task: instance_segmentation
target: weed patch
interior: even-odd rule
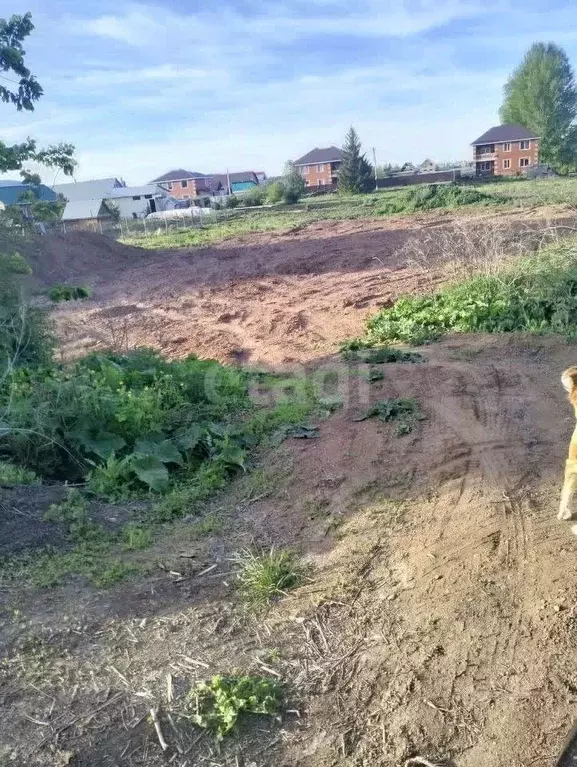
[[[19,485],[31,485],[40,484],[41,480],[34,472],[28,469],[17,466],[9,462],[4,461],[0,461],[0,487],[9,487]]]
[[[282,595],[288,590],[297,586],[302,581],[303,571],[296,561],[293,553],[285,550],[277,549],[273,547],[268,552],[257,553],[247,550],[241,552],[233,559],[239,568],[237,576],[241,593],[247,602],[254,607],[261,607],[267,604],[275,597]]]
[[[498,198],[477,189],[459,186],[455,184],[425,184],[407,188],[379,207],[378,214],[387,214],[413,213],[441,208],[453,208],[470,205],[496,205],[508,201],[503,197]]]
[[[390,399],[379,402],[370,408],[363,414],[353,420],[360,421],[366,420],[372,417],[378,417],[381,421],[385,422],[396,421],[396,432],[397,436],[402,436],[411,432],[416,422],[425,418],[424,414],[422,413],[416,400],[411,398],[401,398],[399,399]]]
[[[275,715],[279,712],[282,700],[282,685],[277,681],[269,678],[254,676],[229,677],[215,676],[208,682],[198,682],[188,694],[186,704],[187,712],[195,724],[212,732],[219,741],[233,730],[240,716],[246,714]]]
[[[51,301],[55,303],[66,302],[74,300],[80,300],[89,298],[92,294],[91,289],[85,286],[76,286],[63,284],[53,286],[49,291],[48,295]]]
[[[369,342],[405,342],[418,344],[438,338],[447,332],[505,332],[520,331],[536,333],[554,332],[568,334],[574,332],[577,324],[577,245],[552,248],[532,256],[522,258],[495,275],[475,277],[449,286],[431,295],[402,298],[393,307],[380,311],[367,322],[368,338]]]

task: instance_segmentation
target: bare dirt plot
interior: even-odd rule
[[[45,253],[36,260],[35,274],[44,282],[63,280],[93,285],[93,300],[59,308],[56,315],[65,356],[108,345],[121,349],[139,345],[154,346],[177,358],[192,353],[225,361],[274,364],[307,361],[335,351],[336,344],[348,337],[361,335],[366,315],[403,294],[419,292],[448,276],[430,233],[449,229],[464,219],[494,225],[496,220],[512,230],[537,230],[548,225],[548,218],[563,216],[563,208],[468,217],[440,214],[365,221],[321,222],[296,230],[247,236],[209,248],[162,252],[146,251],[115,244],[96,235],[78,235],[50,239]],[[402,247],[413,238],[425,243],[430,262],[408,266]]]
[[[95,594],[80,584],[47,592],[44,600],[15,585],[4,587],[5,633],[13,637],[2,672],[0,738],[22,764],[131,765],[211,765],[395,767],[408,757],[449,758],[459,767],[513,767],[552,762],[568,730],[577,700],[577,668],[574,664],[577,539],[555,517],[561,469],[574,418],[558,382],[558,372],[571,362],[571,348],[554,340],[514,337],[450,339],[422,350],[428,361],[419,365],[384,365],[385,379],[369,386],[369,402],[402,395],[416,397],[427,417],[407,437],[396,437],[391,425],[353,419],[366,407],[365,393],[343,375],[341,392],[352,391],[342,410],[321,424],[320,440],[285,443],[282,450],[262,458],[270,482],[251,488],[248,476],[214,505],[229,527],[224,534],[197,539],[186,522],[157,546],[152,555],[162,567],[146,581]],[[178,691],[195,679],[234,668],[281,676],[288,684],[287,712],[279,725],[258,721],[217,750],[209,739],[176,726],[161,712],[170,751],[164,756],[146,714],[155,701],[166,707],[166,674],[172,674]],[[312,566],[311,580],[264,615],[252,616],[241,609],[228,556],[243,545],[294,545]],[[22,611],[10,620],[10,607]]]

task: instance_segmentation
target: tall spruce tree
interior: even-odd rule
[[[541,137],[540,160],[559,168],[574,166],[577,161],[577,129],[575,122],[577,115],[577,91],[573,71],[565,51],[556,44],[537,42],[530,47],[520,65],[511,75],[504,88],[504,101],[500,111],[501,120],[505,123],[520,123]]]
[[[365,154],[361,152],[362,147],[359,137],[352,125],[347,134],[343,148],[343,157],[339,170],[338,181],[339,191],[351,194],[357,194],[368,191],[371,187],[373,183],[373,169],[366,158]]]

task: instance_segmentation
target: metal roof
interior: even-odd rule
[[[91,200],[81,200],[68,202],[62,216],[62,221],[69,221],[91,219],[96,219],[102,217],[106,217],[110,215],[110,211],[105,207],[103,199],[95,199]]]
[[[343,150],[337,147],[331,146],[327,148],[315,148],[294,162],[295,166],[318,164],[329,162],[334,162],[341,161],[343,156]]]
[[[42,184],[35,186],[18,182],[11,185],[4,185],[0,186],[0,201],[7,205],[18,204],[20,196],[25,192],[32,191],[36,193],[39,200],[48,202],[57,201],[57,194],[47,186]]]
[[[116,178],[106,178],[81,182],[76,182],[54,185],[53,188],[57,194],[61,194],[70,202],[90,200],[101,200],[106,197],[110,197],[113,189],[123,188],[123,184]]]
[[[472,146],[497,143],[525,140],[536,139],[540,137],[520,124],[502,124],[504,125],[495,126],[491,128],[472,143]]]
[[[192,179],[199,178],[210,178],[206,174],[198,173],[200,172],[189,171],[182,169],[178,169],[169,172],[157,178],[153,179],[151,183],[157,183]]]
[[[150,195],[157,196],[167,196],[167,191],[155,184],[150,184],[141,186],[114,188],[108,198],[111,199],[116,199],[129,197]]]

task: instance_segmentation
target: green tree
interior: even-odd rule
[[[537,42],[530,47],[520,65],[511,75],[504,88],[504,101],[500,111],[501,120],[505,123],[518,123],[533,131],[541,138],[540,159],[559,168],[569,165],[574,165],[577,160],[577,130],[575,123],[577,112],[577,90],[571,65],[564,50],[556,44]]]
[[[44,94],[42,88],[25,64],[25,52],[22,43],[34,29],[31,14],[27,12],[24,16],[14,15],[7,19],[0,19],[0,71],[18,77],[18,81],[12,81],[11,77],[3,75],[0,84],[0,100],[15,105],[17,110],[33,111],[35,102]],[[76,165],[74,158],[74,146],[66,143],[39,148],[35,139],[28,138],[22,143],[10,146],[0,141],[0,172],[14,171],[18,170],[26,182],[39,184],[40,178],[23,167],[25,163],[32,161],[48,167],[60,168],[66,175],[72,175]],[[14,82],[15,88],[10,88],[6,83]]]
[[[285,166],[282,184],[283,184],[283,189],[284,201],[288,204],[293,204],[299,201],[305,190],[305,183],[299,170],[292,161],[288,161]]]
[[[338,182],[340,191],[344,193],[355,194],[361,193],[369,190],[373,184],[373,168],[361,151],[362,148],[360,140],[353,126],[352,126],[347,134],[343,148],[343,156],[339,171]]]

